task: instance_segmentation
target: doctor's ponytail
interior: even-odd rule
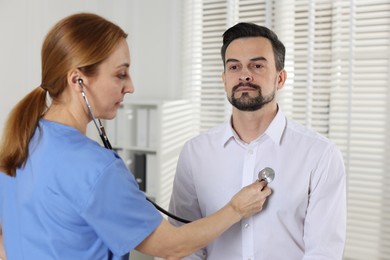
[[[37,126],[39,120],[47,108],[46,99],[46,91],[40,87],[38,87],[24,97],[13,109],[10,114],[5,125],[1,146],[0,144],[0,171],[1,171],[10,176],[16,176],[16,169],[23,166],[27,158],[29,142]]]

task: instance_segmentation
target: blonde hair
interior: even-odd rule
[[[79,13],[67,17],[58,22],[47,34],[43,43],[41,52],[42,70],[42,78],[41,85],[28,94],[14,107],[9,116],[6,123],[0,147],[0,170],[11,176],[16,176],[16,168],[23,167],[28,157],[28,147],[39,121],[47,109],[47,105],[46,96],[49,95],[54,103],[67,86],[67,73],[71,70],[77,68],[81,70],[86,76],[93,76],[97,74],[99,64],[107,58],[115,48],[121,39],[127,38],[127,35],[120,27],[98,15],[87,13]]]

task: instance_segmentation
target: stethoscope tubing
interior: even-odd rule
[[[113,149],[105,132],[105,130],[102,124],[100,119],[98,119],[99,125],[98,124],[94,115],[92,112],[91,108],[85,93],[84,91],[83,82],[80,78],[78,82],[81,88],[82,95],[87,107],[87,109],[97,130],[105,148],[110,149],[108,150],[113,150]],[[161,207],[156,203],[147,197],[146,198],[147,200],[154,205],[156,209],[157,209],[161,212],[169,217],[178,221],[186,224],[191,222],[191,221],[181,218],[167,211]]]

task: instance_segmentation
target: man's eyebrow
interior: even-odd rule
[[[260,57],[256,57],[249,60],[253,61],[267,61],[267,59],[265,57],[261,56]]]
[[[262,56],[258,56],[260,57],[256,57],[249,60],[251,61],[266,61],[268,60],[264,57]],[[239,60],[232,58],[230,58],[226,60],[226,63],[233,62],[239,62]]]
[[[228,60],[227,58],[226,63],[233,62],[239,62],[239,60],[231,58],[229,59]]]

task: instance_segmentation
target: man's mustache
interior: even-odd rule
[[[248,87],[258,90],[260,90],[260,86],[249,82],[240,82],[240,83],[233,87],[232,91],[234,92],[240,87]]]

